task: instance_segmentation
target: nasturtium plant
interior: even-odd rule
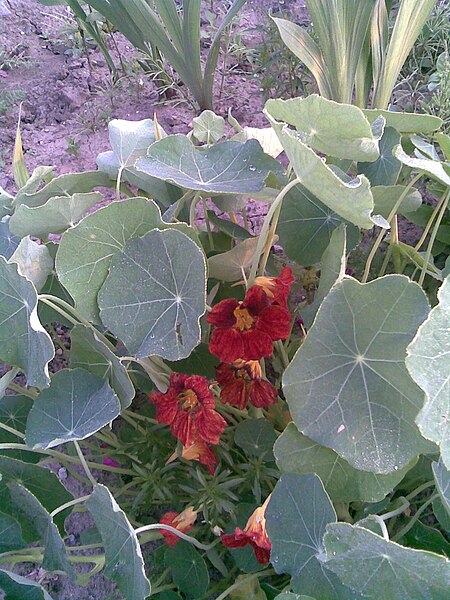
[[[23,566],[33,562],[47,573],[63,573],[83,586],[101,570],[126,600],[225,598],[265,600],[444,599],[449,586],[448,354],[448,244],[445,237],[450,191],[445,137],[430,138],[442,123],[435,117],[386,111],[367,111],[314,96],[286,101],[275,99],[266,103],[267,128],[243,127],[229,114],[233,132],[226,131],[224,119],[209,110],[194,118],[192,132],[167,136],[155,120],[111,122],[109,130],[111,147],[97,157],[98,171],[58,175],[49,167],[38,167],[28,179],[21,168],[16,196],[0,190],[0,356],[7,366],[0,380],[0,588],[7,598],[51,599],[46,577],[37,585]],[[91,527],[75,539],[67,537],[67,516],[80,510],[90,513]],[[424,231],[415,247],[403,237],[400,218],[422,223]],[[262,225],[250,221],[248,198],[268,204]],[[179,16],[164,2],[155,2],[177,37]],[[65,488],[63,472],[81,481],[77,498]],[[97,201],[108,187],[115,190],[115,200],[96,210]],[[432,206],[425,202],[434,189],[441,195]],[[429,177],[434,182],[423,195]]]

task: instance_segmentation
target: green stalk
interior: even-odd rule
[[[422,268],[421,274],[418,281],[419,285],[423,285],[427,269],[431,255],[433,246],[438,232],[439,227],[444,216],[446,211],[450,196],[450,188],[447,192],[446,197],[442,205],[431,235],[429,243],[427,249],[425,257],[424,264]]]

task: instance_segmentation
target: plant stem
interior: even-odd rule
[[[448,192],[447,190],[441,197],[439,201],[435,207],[430,218],[427,223],[420,239],[414,248],[418,252],[424,242],[433,224],[435,219],[439,212],[444,202]]]
[[[194,228],[195,226],[195,217],[196,207],[198,203],[201,199],[201,193],[197,192],[194,197],[191,203],[189,211],[189,222],[190,226]],[[206,214],[205,217],[206,219]]]
[[[48,324],[47,326],[51,334],[53,335],[54,341],[59,348],[63,351],[63,355],[66,356],[67,350],[63,343],[62,342],[52,324]]]
[[[202,202],[204,213],[204,217],[207,229],[208,238],[211,250],[214,250],[214,240],[213,240],[211,227],[207,212],[207,206],[206,201],[203,197],[201,200]]]
[[[393,541],[397,541],[403,537],[414,525],[418,520],[421,515],[425,510],[433,501],[439,497],[438,492],[429,498],[416,512],[405,527],[402,528],[392,539]]]
[[[404,512],[405,510],[409,508],[410,504],[408,500],[404,497],[402,496],[398,499],[402,500],[402,505],[396,509],[388,512],[382,515],[380,515],[380,518],[384,521],[397,516]]]
[[[21,395],[24,395],[34,400],[38,397],[38,394],[32,391],[33,390],[28,390],[12,382],[8,384],[8,388],[16,392]]]
[[[77,441],[73,441],[74,445],[82,466],[84,470],[87,477],[94,487],[97,485],[97,482],[93,476],[88,465],[80,447]]]
[[[375,255],[380,245],[383,240],[386,233],[386,229],[381,229],[381,230],[369,254],[366,263],[364,272],[363,277],[361,282],[366,283],[369,275],[372,262]],[[406,197],[412,187],[415,183],[423,175],[420,173],[414,177],[405,188],[390,213],[387,220],[391,223],[405,197]]]
[[[66,509],[76,505],[85,501],[89,498],[90,498],[90,495],[86,495],[78,498],[76,498],[58,507],[53,511],[50,513],[50,517],[53,518],[58,514]]]
[[[289,359],[285,348],[281,340],[277,340],[274,344],[275,347],[279,355],[283,365],[286,369],[289,365]]]
[[[424,281],[427,269],[431,255],[433,246],[438,232],[439,227],[444,216],[446,211],[450,196],[450,188],[447,192],[444,202],[443,202],[434,226],[427,249],[425,257],[425,260],[418,283],[422,286]]]
[[[135,530],[135,534],[138,535],[142,533],[147,531],[158,530],[162,529],[170,532],[176,535],[182,539],[192,544],[198,548],[205,551],[209,550],[217,544],[220,540],[219,538],[211,544],[207,545],[201,543],[195,538],[184,533],[169,525],[164,524],[160,523],[146,525]]]
[[[435,480],[431,480],[427,482],[418,487],[414,490],[408,495],[406,497],[407,500],[410,501],[426,489],[430,487],[435,485]]]
[[[263,254],[267,244],[271,243],[270,233],[272,220],[273,218],[275,222],[275,229],[278,221],[279,211],[278,207],[280,206],[286,194],[301,181],[298,177],[290,182],[280,191],[270,208],[265,218],[258,241],[250,272],[248,283],[248,287],[251,287],[254,283],[258,269],[260,258],[262,254]]]
[[[20,438],[23,439],[25,438],[25,434],[5,424],[0,421],[0,429],[2,429],[14,435],[15,436]]]
[[[242,586],[256,579],[261,579],[266,578],[274,574],[274,569],[270,569],[262,572],[256,573],[243,578],[236,582],[216,598],[216,600],[223,600],[227,597],[233,592]]]

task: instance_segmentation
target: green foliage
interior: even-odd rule
[[[38,167],[29,177],[18,134],[15,154],[16,196],[0,191],[0,302],[0,355],[10,368],[0,380],[0,565],[0,588],[10,597],[49,600],[45,588],[12,573],[16,565],[29,562],[74,578],[82,585],[103,569],[126,600],[197,598],[271,599],[444,598],[448,587],[448,361],[447,305],[448,261],[449,144],[446,135],[436,134],[440,148],[427,138],[442,124],[436,117],[356,108],[313,95],[305,99],[268,101],[266,109],[272,128],[243,128],[229,115],[234,132],[226,136],[223,120],[212,112],[200,115],[187,135],[166,136],[155,121],[114,121],[109,128],[111,149],[98,156],[99,171],[55,176],[50,167]],[[65,520],[74,507],[91,512],[96,527],[76,545],[66,543]],[[58,463],[86,483],[86,495],[75,499],[44,464]],[[248,196],[268,202],[268,212],[260,231],[249,231],[245,210]],[[398,215],[420,222],[426,230],[414,248],[399,238]],[[431,179],[440,196],[434,207],[424,205],[415,183],[423,176]],[[346,274],[348,255],[368,248],[364,273]],[[49,323],[64,322],[68,340],[59,340],[65,363],[51,364],[58,336]],[[116,201],[85,216],[99,192],[115,186]],[[218,355],[241,348],[235,363],[219,363]],[[96,480],[101,471],[111,473],[107,488]],[[283,148],[291,162],[287,170],[277,158]],[[54,230],[63,235],[57,245],[47,240]],[[91,570],[82,573],[75,567],[89,559]],[[140,549],[150,541],[158,545],[147,554]],[[168,19],[170,5],[157,4]],[[203,205],[204,225],[195,210]],[[375,242],[366,230],[377,227]],[[271,251],[277,242],[286,254]],[[229,214],[217,216],[213,204]],[[178,30],[169,18],[172,38]]]

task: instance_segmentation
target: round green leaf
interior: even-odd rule
[[[56,196],[52,197],[43,204],[36,207],[29,207],[24,204],[19,205],[10,220],[10,227],[12,232],[20,237],[24,237],[30,235],[41,238],[47,237],[49,233],[58,234],[63,232],[78,221],[85,213],[102,199],[102,195],[98,192],[92,192],[90,193],[76,193],[70,196]]]
[[[250,140],[244,144],[233,141],[229,141],[207,147],[197,147],[184,135],[179,134],[169,136],[153,144],[149,149],[146,157],[138,159],[135,166],[139,170],[151,176],[170,182],[187,189],[216,193],[248,194],[261,191],[264,186],[264,181],[271,171],[278,173],[282,170],[280,164],[272,158],[263,153],[260,143],[255,140]]]
[[[376,161],[379,156],[378,143],[374,137],[369,122],[361,110],[356,106],[334,102],[316,94],[313,94],[305,98],[296,98],[287,100],[275,99],[268,100],[264,108],[274,119],[293,125],[299,133],[303,143],[324,154],[338,158],[362,161]]]
[[[326,567],[338,575],[341,581],[366,598],[373,600],[447,600],[450,583],[450,571],[448,559],[429,552],[420,551],[403,547],[393,542],[388,541],[366,529],[344,523],[328,524],[324,540],[327,553]]]
[[[299,433],[294,424],[290,423],[274,445],[274,452],[278,468],[285,473],[315,473],[320,477],[327,492],[334,502],[350,502],[354,501],[369,502],[377,502],[382,500],[403,478],[412,466],[410,462],[405,468],[386,475],[382,475],[356,469],[332,450],[316,443]]]
[[[150,594],[150,583],[145,574],[143,558],[139,542],[133,528],[125,515],[109,491],[105,486],[98,484],[85,504],[92,515],[105,547],[105,575],[116,583],[123,596],[128,600],[145,600]]]
[[[439,304],[433,308],[427,319],[420,327],[414,339],[408,347],[407,352],[406,365],[414,381],[426,392],[426,403],[417,418],[418,426],[425,437],[439,444],[441,448],[441,453],[446,466],[450,469],[450,337],[448,328],[450,317],[450,276],[447,276],[438,293]]]
[[[166,550],[165,555],[165,563],[170,570],[175,584],[181,592],[185,593],[188,597],[194,599],[203,597],[208,588],[209,582],[209,574],[205,562],[202,557],[192,544],[180,540],[175,546]]]
[[[215,143],[224,135],[225,127],[225,121],[223,117],[216,115],[212,110],[204,110],[198,117],[194,117],[193,122],[193,133],[196,139],[200,142],[211,144]]]
[[[393,150],[400,142],[401,137],[397,130],[391,127],[386,127],[379,143],[379,148],[380,154],[378,159],[373,162],[359,162],[357,166],[357,171],[365,175],[369,180],[372,186],[386,186],[395,185],[402,166],[401,162],[393,155]]]
[[[277,437],[277,435],[272,425],[265,418],[250,420],[243,421],[236,426],[235,433],[235,443],[245,451],[248,455],[260,457],[264,456],[267,461],[273,460],[273,454],[272,449]]]
[[[18,550],[26,546],[25,542],[22,539],[22,531],[20,525],[17,520],[8,515],[4,514],[0,512],[0,553]]]
[[[441,459],[438,463],[434,462],[432,466],[434,478],[436,483],[436,487],[437,489],[443,505],[447,512],[450,518],[450,471],[447,469],[442,460]]]
[[[48,249],[45,245],[36,243],[28,236],[23,238],[9,260],[10,263],[17,263],[20,274],[33,283],[37,291],[41,290],[53,270],[53,260]]]
[[[20,238],[16,236],[11,233],[7,222],[0,221],[0,256],[1,256],[8,260],[12,255],[18,246],[20,242]]]
[[[445,168],[445,163],[425,158],[413,158],[406,154],[401,145],[399,144],[394,151],[394,155],[399,161],[415,170],[421,171],[434,179],[435,179],[446,186],[450,186],[450,175]]]
[[[384,185],[371,186],[375,207],[375,212],[387,219],[393,208],[396,204],[400,197],[406,189],[406,186],[398,185],[392,185],[388,186]],[[421,206],[422,198],[419,190],[411,189],[407,194],[401,203],[397,211],[398,213],[403,215],[415,211]]]
[[[31,580],[11,572],[4,570],[0,570],[0,589],[5,592],[7,600],[52,600],[51,596],[47,593],[45,589],[35,582]]]
[[[18,266],[14,264],[8,264],[4,258],[0,256],[0,359],[11,365],[16,366],[24,370],[29,386],[44,387],[49,383],[48,364],[54,355],[54,348],[50,337],[46,332],[39,321],[37,313],[37,295],[34,285],[18,273]]]
[[[15,395],[11,395],[0,398],[0,422],[15,429],[21,433],[25,433],[27,418],[33,404],[33,400],[27,396]],[[25,462],[36,463],[43,457],[35,452],[20,450],[1,450],[0,454],[16,458]],[[0,429],[0,444],[5,443],[23,444],[23,439],[1,428]]]
[[[355,179],[349,181],[347,176],[340,176],[318,155],[301,140],[301,136],[296,132],[289,129],[287,125],[280,123],[269,117],[270,121],[278,136],[291,163],[296,175],[301,181],[303,186],[320,201],[341,217],[359,227],[369,229],[375,224],[387,226],[387,222],[382,222],[372,216],[374,205],[369,182],[365,176],[359,176]]]
[[[29,490],[49,512],[73,499],[73,497],[63,486],[55,474],[50,471],[49,469],[4,456],[0,456],[0,473],[2,476],[0,483],[0,505],[2,511],[16,518],[16,512],[11,512],[11,506],[7,484],[11,482],[18,482]],[[54,522],[58,527],[59,531],[64,535],[64,522],[68,512],[64,511],[55,516]],[[22,526],[23,535],[27,533]]]
[[[97,295],[107,276],[113,255],[124,249],[126,243],[132,238],[142,236],[156,227],[163,229],[170,226],[162,220],[159,208],[154,202],[145,198],[132,198],[119,202],[114,202],[86,217],[76,226],[67,231],[62,237],[56,259],[56,269],[60,280],[74,298],[77,310],[92,322],[100,323],[97,301]],[[192,229],[186,225],[173,225],[191,237],[195,235]]]
[[[59,533],[58,529],[49,513],[34,495],[22,485],[16,482],[8,483],[12,501],[24,515],[31,521],[45,547],[42,564],[43,568],[50,571],[59,570],[66,572],[71,580],[75,580],[75,572],[71,564],[68,559],[64,542]]]
[[[52,377],[50,387],[42,392],[35,401],[27,419],[26,436],[27,445],[31,448],[51,448],[66,442],[85,439],[109,423],[120,414],[120,403],[118,398],[107,382],[97,376],[82,369],[78,368],[73,370],[65,369],[58,372]]]
[[[111,387],[117,395],[120,401],[122,410],[131,405],[130,404],[135,395],[135,390],[129,376],[126,368],[116,355],[97,337],[94,329],[81,325],[77,325],[71,329],[71,345],[69,363],[71,368],[75,368],[80,367],[108,381]]]
[[[322,540],[326,525],[336,521],[336,514],[319,478],[314,474],[297,475],[293,474],[283,475],[274,490],[265,513],[267,531],[272,544],[271,563],[277,573],[289,573],[293,578],[294,589],[306,594],[314,593],[318,600],[349,600],[354,597],[351,592],[346,595],[337,577],[333,577],[324,569],[325,549]]]
[[[116,179],[120,169],[132,166],[138,157],[144,156],[148,148],[155,140],[155,129],[153,120],[149,119],[145,119],[140,121],[133,121],[118,119],[113,119],[108,125],[109,140],[111,145],[112,151],[103,152],[97,157],[96,162],[100,170],[108,174],[111,178]]]
[[[323,302],[305,341],[284,374],[284,391],[296,426],[305,435],[315,441],[334,450],[355,468],[378,473],[388,473],[401,469],[414,457],[422,452],[432,451],[434,447],[421,436],[414,420],[423,403],[423,393],[409,376],[404,363],[407,346],[428,314],[429,306],[423,290],[405,276],[389,275],[363,285],[348,276],[335,285]]]
[[[310,266],[320,261],[323,254],[330,242],[333,231],[342,223],[347,223],[348,249],[352,248],[359,242],[359,229],[343,219],[336,213],[321,202],[303,186],[298,185],[287,194],[283,201],[277,232],[280,238],[280,242],[289,258],[304,266]]]
[[[402,134],[421,133],[431,133],[439,129],[442,125],[442,119],[430,115],[374,109],[363,109],[362,111],[371,124],[381,116],[385,119],[387,127],[392,127]]]
[[[206,267],[204,255],[195,243],[185,235],[175,230],[160,231],[155,229],[142,237],[129,240],[124,249],[113,258],[109,275],[99,293],[98,300],[102,322],[124,343],[130,352],[140,358],[151,355],[158,355],[170,360],[177,360],[187,357],[200,341],[200,329],[199,320],[205,310],[206,284]]]

